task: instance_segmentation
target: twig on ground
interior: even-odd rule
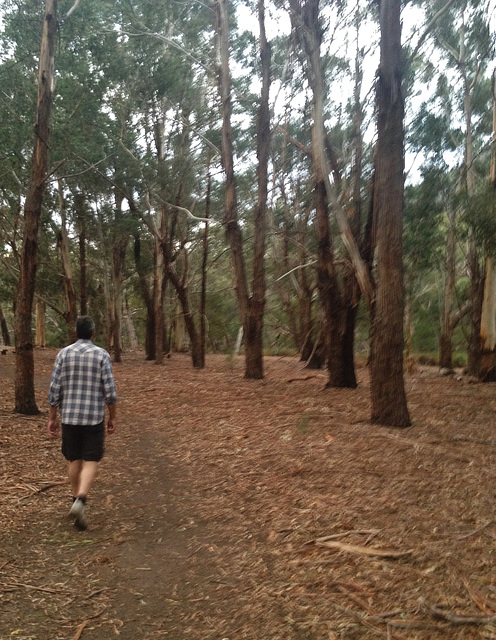
[[[24,583],[13,581],[8,582],[3,585],[4,586],[23,587],[29,589],[55,594],[61,594],[65,593],[69,594],[70,592],[66,590],[62,589],[54,589],[46,587],[41,587]]]
[[[318,542],[323,542],[340,538],[345,537],[351,534],[361,534],[359,535],[368,534],[366,535],[372,534],[376,535],[380,533],[381,529],[371,529],[369,530],[357,530],[347,531],[343,532],[320,537],[309,541],[305,544],[309,545],[311,544],[315,544]]]
[[[482,531],[493,524],[495,520],[492,520],[478,528],[468,533],[461,536],[457,537],[457,540],[464,540]]]

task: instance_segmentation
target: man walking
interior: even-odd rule
[[[56,358],[48,396],[49,410],[48,431],[51,436],[56,436],[58,427],[56,410],[60,409],[62,425],[62,453],[69,463],[68,474],[73,496],[73,503],[69,513],[75,518],[75,524],[79,529],[86,530],[86,499],[97,473],[98,464],[103,456],[105,431],[104,421],[106,404],[109,410],[107,433],[114,434],[116,427],[116,408],[117,396],[110,357],[107,351],[98,347],[91,341],[95,328],[94,322],[90,316],[82,316],[77,319],[76,326],[77,341],[61,350]]]

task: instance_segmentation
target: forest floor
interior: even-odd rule
[[[14,353],[0,355],[0,640],[155,640],[347,640],[379,638],[397,640],[496,639],[495,386],[440,376],[436,368],[420,367],[405,376],[413,427],[401,430],[371,426],[368,371],[360,367],[358,390],[325,389],[326,371],[306,371],[295,358],[267,358],[264,381],[245,381],[243,360],[209,355],[204,371],[193,370],[187,355],[174,355],[160,366],[144,361],[143,354],[125,354],[125,363],[113,365],[119,393],[118,430],[107,442],[107,451],[88,503],[89,528],[78,532],[68,518],[70,495],[59,439],[48,438],[46,396],[56,349],[35,351],[36,395],[41,415],[27,418],[13,413]]]

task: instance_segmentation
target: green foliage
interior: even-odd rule
[[[86,221],[89,309],[103,328],[112,292],[112,251],[118,240],[129,239],[123,275],[126,294],[143,345],[147,317],[133,259],[131,239],[140,234],[144,272],[150,292],[154,266],[154,227],[160,214],[165,215],[164,232],[175,259],[172,267],[187,281],[194,315],[198,319],[204,225],[189,218],[181,207],[202,218],[205,207],[207,166],[213,178],[210,216],[219,222],[223,217],[224,181],[220,155],[221,137],[212,12],[208,4],[186,1],[84,0],[67,19],[62,14],[72,3],[63,3],[56,54],[57,81],[53,110],[50,157],[51,170],[41,224],[37,294],[49,301],[47,328],[48,342],[59,346],[66,341],[62,268],[56,237],[60,229],[59,180],[65,200],[74,280],[78,295],[80,271],[78,245],[81,221]],[[428,40],[430,46],[407,67],[406,92],[408,100],[423,96],[407,120],[408,148],[422,157],[422,168],[417,182],[405,191],[404,252],[407,293],[414,309],[413,350],[436,351],[443,280],[442,269],[446,253],[446,214],[456,212],[458,303],[467,300],[467,281],[463,279],[463,240],[474,232],[482,253],[496,254],[493,195],[486,189],[491,128],[490,85],[486,67],[493,54],[493,40],[487,24],[486,3],[457,1],[436,25]],[[299,312],[299,297],[305,284],[314,293],[316,248],[311,183],[312,106],[306,78],[294,47],[295,34],[271,33],[273,124],[266,271],[268,286],[264,339],[267,353],[295,353],[297,349],[290,314]],[[30,0],[3,0],[0,40],[0,301],[10,311],[15,297],[23,197],[29,177],[43,3]],[[328,137],[343,173],[341,193],[346,206],[355,154],[355,126],[360,117],[365,135],[361,184],[364,212],[370,195],[374,142],[369,125],[373,117],[372,82],[363,80],[358,106],[352,94],[355,54],[365,69],[376,45],[376,2],[360,7],[342,0],[323,6],[321,52],[326,84],[325,114]],[[257,198],[255,127],[259,96],[259,56],[256,24],[238,24],[232,2],[231,29],[233,131],[239,211],[249,281],[252,267],[253,213]],[[222,227],[211,225],[209,235],[207,314],[209,350],[231,352],[240,324],[229,255]],[[477,192],[468,196],[461,186],[464,170],[461,164],[464,144],[463,83],[452,53],[459,48],[461,28],[465,29],[465,70],[469,84],[477,78],[471,97]],[[357,333],[357,350],[365,350],[368,338],[368,318],[361,304]],[[442,0],[415,2],[424,10],[426,24],[443,6]],[[338,260],[346,258],[332,217],[333,246]],[[177,302],[170,287],[166,313],[170,318]],[[282,2],[268,4],[270,14],[287,11]],[[461,326],[456,333],[456,346],[463,350],[465,337]],[[245,1],[254,19],[256,6]],[[318,303],[314,301],[312,313],[318,318]]]

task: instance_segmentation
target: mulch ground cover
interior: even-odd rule
[[[0,639],[37,640],[151,640],[159,638],[178,640],[347,640],[377,638],[403,640],[496,639],[495,385],[473,383],[462,376],[441,377],[436,368],[419,367],[405,376],[413,427],[400,430],[371,425],[368,370],[358,368],[359,389],[325,389],[326,373],[306,370],[295,358],[267,358],[264,381],[244,380],[243,360],[209,355],[204,371],[194,370],[187,355],[173,355],[160,366],[144,361],[143,353],[125,354],[124,363],[113,365],[119,393],[118,432],[107,440],[107,452],[88,503],[89,529],[78,532],[67,517],[71,501],[59,439],[48,438],[46,396],[56,349],[35,351],[36,389],[40,415],[30,417],[13,414],[14,353],[0,356]]]

